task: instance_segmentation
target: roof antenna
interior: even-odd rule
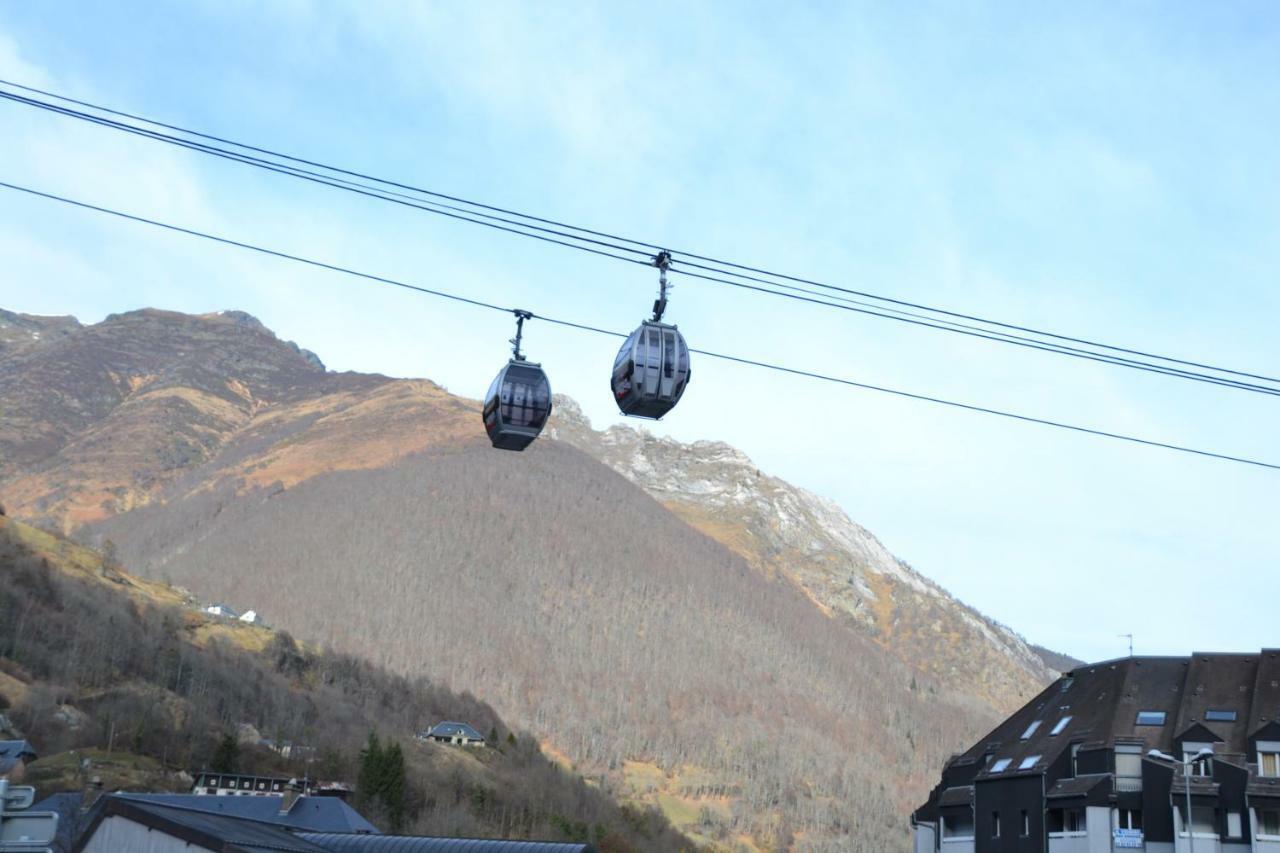
[[[663,249],[650,262],[660,270],[660,289],[659,298],[654,302],[653,311],[653,322],[661,322],[664,313],[667,305],[667,292],[674,285],[669,285],[667,275],[672,259],[670,251]]]
[[[1131,659],[1133,656],[1133,639],[1134,635],[1130,633],[1126,634],[1121,634],[1117,637],[1128,639],[1128,648],[1129,652],[1128,655]]]
[[[524,321],[533,317],[532,313],[528,311],[520,309],[513,309],[513,313],[517,319],[517,329],[515,337],[509,340],[513,347],[513,356],[515,360],[524,362],[525,358],[520,349],[522,338],[522,331]]]

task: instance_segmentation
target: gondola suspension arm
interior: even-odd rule
[[[509,340],[513,348],[512,350],[514,359],[518,361],[525,361],[525,358],[520,349],[522,340],[523,328],[524,321],[533,317],[532,313],[528,311],[520,309],[513,309],[512,312],[516,318],[517,322],[517,330],[515,336]]]
[[[654,302],[653,311],[653,322],[661,322],[667,305],[667,292],[673,286],[669,284],[667,275],[671,262],[671,253],[667,250],[661,250],[652,260],[652,264],[659,269],[660,273],[659,283],[660,287],[659,298]]]

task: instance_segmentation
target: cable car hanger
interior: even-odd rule
[[[651,261],[652,265],[658,268],[660,272],[659,281],[659,298],[654,302],[653,311],[653,322],[661,322],[667,305],[667,292],[675,286],[669,284],[667,275],[672,259],[671,251],[663,249]]]
[[[509,340],[513,348],[512,350],[514,359],[518,361],[525,361],[525,358],[520,349],[522,338],[524,321],[533,318],[533,314],[527,310],[519,309],[512,309],[512,313],[517,319],[517,328],[515,337]]]

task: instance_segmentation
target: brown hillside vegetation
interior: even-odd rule
[[[584,772],[604,774],[606,784],[621,785],[615,771],[629,758],[645,757],[668,771],[690,765],[710,771],[690,796],[728,797],[729,814],[708,813],[703,833],[723,840],[743,832],[781,848],[793,832],[828,838],[847,851],[901,848],[907,833],[901,817],[952,745],[971,735],[979,710],[944,696],[883,655],[873,642],[817,615],[810,601],[784,579],[768,580],[731,552],[685,525],[627,481],[568,446],[546,443],[518,457],[475,445],[411,458],[392,469],[321,475],[282,492],[202,493],[118,517],[101,526],[137,565],[207,593],[262,608],[305,636],[354,651],[400,671],[426,672],[452,686],[482,693],[572,756]]]
[[[601,792],[542,757],[534,737],[511,731],[488,705],[425,681],[391,675],[356,658],[299,647],[287,634],[230,622],[215,636],[203,629],[218,620],[179,605],[184,596],[170,587],[140,580],[62,539],[0,516],[0,709],[45,756],[31,766],[28,779],[45,794],[84,786],[80,760],[88,758],[108,789],[124,786],[134,790],[182,789],[182,771],[208,766],[218,740],[245,722],[276,739],[320,747],[314,763],[290,762],[265,749],[244,748],[241,770],[356,780],[356,757],[368,731],[375,728],[404,744],[408,766],[410,827],[427,834],[594,840],[604,852],[693,849],[655,813],[621,808]],[[495,748],[476,751],[414,742],[411,733],[439,719],[466,719],[495,739]]]
[[[193,316],[144,309],[84,327],[65,320],[0,314],[0,496],[13,515],[65,530],[88,542],[115,541],[128,562],[151,577],[179,581],[207,597],[257,609],[304,638],[369,656],[409,676],[423,676],[484,695],[506,718],[543,736],[546,747],[620,796],[659,806],[688,833],[743,847],[860,850],[906,849],[908,810],[924,795],[947,753],[1037,690],[1052,673],[1023,640],[959,602],[901,562],[830,503],[759,471],[739,452],[713,441],[684,445],[618,427],[598,433],[564,399],[546,437],[522,455],[494,453],[484,443],[475,404],[426,381],[326,372],[316,359],[238,312]]]

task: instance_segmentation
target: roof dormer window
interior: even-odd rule
[[[1210,722],[1237,722],[1237,711],[1233,710],[1219,710],[1211,709],[1205,711],[1204,720]]]
[[[1146,710],[1137,712],[1136,725],[1141,726],[1161,726],[1165,725],[1166,719],[1166,712],[1162,711],[1153,711]]]
[[[1019,770],[1025,770],[1030,769],[1036,765],[1040,760],[1042,756],[1038,755],[1034,755],[1032,756],[1028,756],[1022,760],[1019,766]]]
[[[1035,720],[1026,729],[1021,736],[1021,740],[1025,741],[1029,739],[1033,736],[1040,726],[1042,721],[1040,720]]]
[[[990,772],[995,773],[999,773],[1004,771],[1011,765],[1011,759],[1007,758],[1001,758],[991,765]]]
[[[1053,736],[1059,735],[1066,727],[1070,722],[1073,716],[1067,715],[1060,719],[1050,731],[1050,735]]]

